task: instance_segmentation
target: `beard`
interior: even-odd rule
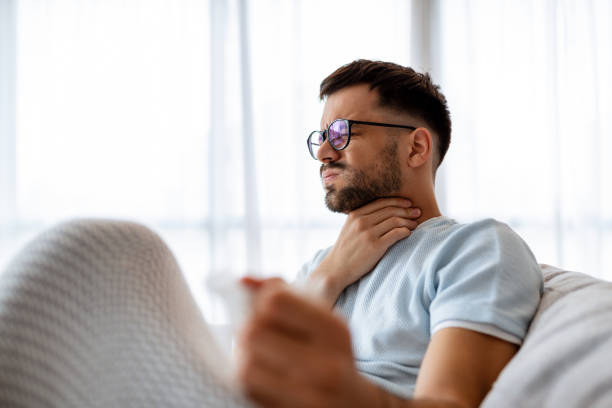
[[[325,197],[325,204],[331,212],[348,213],[377,199],[391,196],[401,188],[401,173],[397,150],[397,141],[389,143],[382,151],[378,161],[370,171],[352,169],[342,163],[329,163],[322,166],[321,171],[325,168],[334,168],[343,169],[346,182],[346,186],[337,191],[332,185],[328,190]]]

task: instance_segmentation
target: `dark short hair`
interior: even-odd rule
[[[352,62],[339,68],[320,83],[320,100],[342,89],[353,85],[364,84],[369,84],[371,90],[377,89],[379,96],[380,106],[407,113],[421,118],[438,136],[438,166],[442,161],[450,145],[451,131],[451,121],[446,99],[440,91],[439,86],[433,83],[429,74],[416,72],[412,68],[403,66],[393,63],[360,59]]]

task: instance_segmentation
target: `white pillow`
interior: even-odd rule
[[[501,373],[493,388],[481,406],[486,407],[612,407],[612,283],[600,280],[581,273],[566,271],[547,265],[541,265],[544,278],[544,294],[521,349]]]

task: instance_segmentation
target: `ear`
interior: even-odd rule
[[[433,150],[433,142],[431,133],[426,128],[420,127],[411,132],[409,142],[410,149],[408,157],[408,162],[409,166],[414,168],[419,167],[426,163],[431,157]]]

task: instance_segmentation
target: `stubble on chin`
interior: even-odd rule
[[[357,177],[352,177],[353,179],[358,178],[359,180],[351,185],[338,190],[331,186],[328,190],[325,196],[325,203],[328,209],[333,212],[347,214],[379,198],[376,190],[367,187],[367,183],[365,174],[358,174]]]

